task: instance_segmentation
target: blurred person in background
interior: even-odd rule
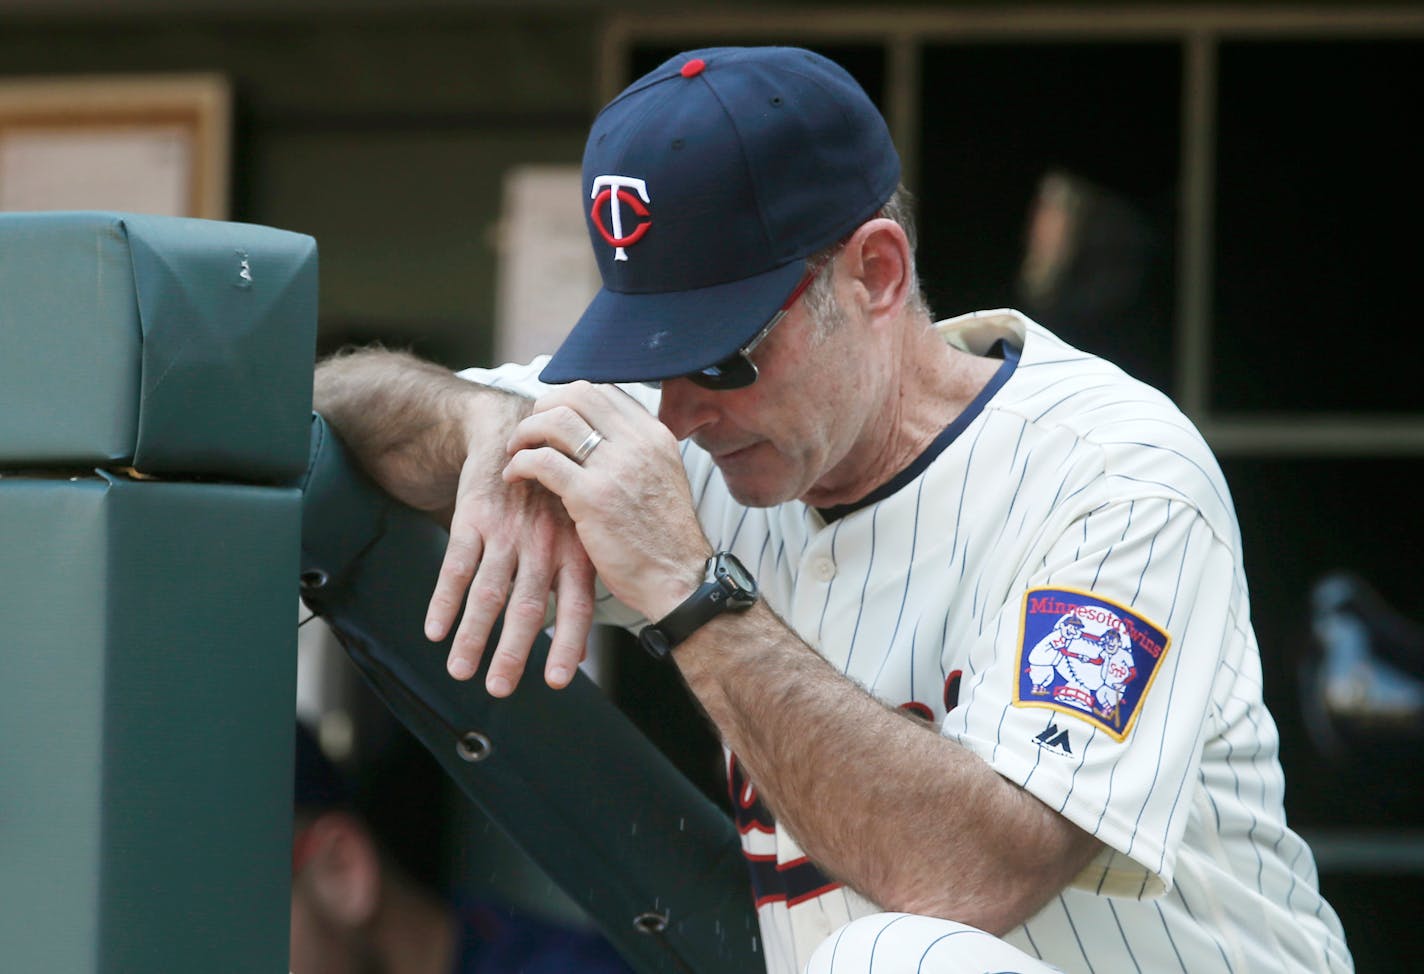
[[[351,785],[324,753],[312,732],[298,720],[296,738],[290,964],[291,974],[516,974],[627,974],[629,969],[611,946],[597,934],[560,926],[493,903],[454,900],[413,877],[396,863],[355,805]]]

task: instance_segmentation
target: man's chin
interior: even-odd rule
[[[783,483],[775,483],[764,477],[730,475],[723,470],[724,481],[729,492],[736,502],[746,507],[759,508],[770,507],[794,499],[796,495],[793,488],[789,488]]]
[[[713,454],[713,460],[720,472],[729,492],[738,503],[747,507],[766,508],[794,499],[799,495],[801,485],[794,480],[795,468],[777,451],[764,442],[759,442],[749,447],[720,456]]]

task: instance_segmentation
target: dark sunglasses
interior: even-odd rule
[[[789,311],[835,255],[835,251],[807,271],[782,305],[752,339],[727,358],[683,377],[700,387],[716,391],[732,390],[749,386],[757,380],[759,373],[751,355]],[[650,381],[647,385],[658,387],[660,383]]]

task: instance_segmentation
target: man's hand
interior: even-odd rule
[[[578,382],[555,390],[536,400],[533,413],[517,425],[509,443],[510,460],[502,476],[512,485],[541,485],[561,499],[602,582],[616,598],[654,621],[673,609],[701,583],[703,566],[711,550],[697,518],[675,437],[654,416],[618,388]],[[593,429],[605,437],[580,465],[571,458]]]
[[[544,627],[549,596],[556,596],[555,628],[545,668],[545,682],[557,689],[567,686],[584,655],[593,617],[593,567],[559,498],[535,483],[507,483],[500,478],[506,457],[496,442],[472,440],[460,476],[450,527],[450,540],[426,617],[426,636],[435,642],[444,638],[465,602],[464,615],[457,630],[446,667],[456,679],[468,679],[476,670],[497,617],[504,610],[504,623],[486,679],[487,690],[496,697],[508,696],[520,679],[537,633]]]
[[[474,673],[496,618],[509,602],[501,637],[486,683],[492,695],[507,696],[519,679],[538,631],[543,627],[550,593],[557,595],[556,627],[545,670],[546,681],[556,689],[567,685],[584,653],[592,616],[594,572],[560,500],[534,483],[508,484],[501,479],[506,439],[532,406],[528,399],[460,379],[445,369],[404,352],[369,348],[341,353],[318,364],[313,401],[373,479],[392,496],[449,524],[451,537],[427,615],[426,634],[433,640],[443,639],[468,600],[447,664],[453,676],[464,679]]]

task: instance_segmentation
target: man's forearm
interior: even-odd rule
[[[464,381],[447,370],[404,352],[366,347],[338,354],[318,364],[314,386],[314,408],[334,426],[360,463],[385,490],[412,507],[440,514],[447,519],[471,440],[483,432],[490,449],[501,449],[508,432],[529,409],[529,402],[506,392]]]
[[[741,616],[720,616],[673,654],[689,685],[757,785],[760,795],[814,861],[885,909],[943,916],[999,933],[1024,920],[1075,876],[1099,848],[1099,844],[930,726],[886,707],[828,665],[761,605]]]

